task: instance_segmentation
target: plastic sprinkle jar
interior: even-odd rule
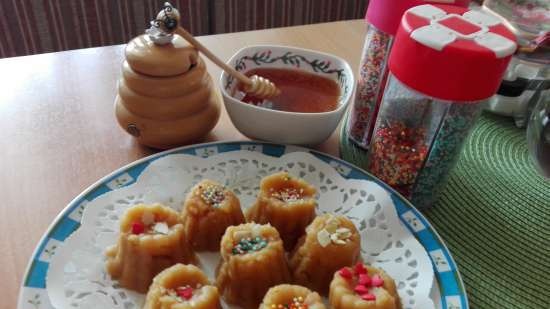
[[[400,0],[396,1],[380,0],[370,0],[365,19],[368,26],[359,69],[359,77],[354,101],[347,122],[346,131],[350,139],[360,147],[367,149],[369,145],[374,124],[381,99],[387,79],[388,69],[387,63],[395,36],[403,14],[407,9],[421,4],[443,2],[464,7],[468,6],[471,0]]]
[[[426,4],[414,7],[406,11],[401,21],[389,59],[389,76],[374,129],[368,156],[368,170],[393,187],[418,207],[426,207],[432,205],[438,193],[442,188],[448,173],[453,166],[468,134],[480,113],[481,103],[496,92],[508,64],[516,48],[516,39],[513,33],[495,17],[486,13],[454,6]]]

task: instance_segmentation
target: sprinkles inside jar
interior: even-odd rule
[[[370,147],[370,151],[371,155],[370,160],[369,171],[391,186],[407,198],[411,198],[411,192],[417,176],[423,165],[429,149],[423,142],[426,138],[426,131],[423,127],[417,128],[411,128],[401,121],[393,121],[380,125],[376,130],[375,135]]]

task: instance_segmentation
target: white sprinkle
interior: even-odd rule
[[[164,222],[157,222],[153,227],[153,231],[157,233],[165,235],[169,233],[169,229],[168,225]]]

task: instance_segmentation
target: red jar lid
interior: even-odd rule
[[[512,55],[517,48],[515,35],[496,17],[485,12],[446,5],[435,5],[428,4],[414,7],[406,11],[401,21],[390,56],[389,69],[396,78],[414,90],[433,97],[445,100],[471,102],[488,98],[496,92]]]
[[[442,3],[455,5],[465,7],[469,6],[470,0],[370,0],[365,18],[367,22],[373,25],[378,29],[390,35],[394,36],[397,30],[404,12],[410,8],[419,5],[429,3]]]

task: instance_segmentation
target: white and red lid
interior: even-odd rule
[[[476,101],[488,98],[496,92],[512,55],[517,48],[515,35],[497,18],[485,12],[447,5],[436,5],[426,4],[411,8],[405,12],[401,21],[389,59],[389,68],[393,75],[404,84],[417,91],[436,98],[453,101]]]
[[[373,25],[378,29],[390,35],[394,36],[397,30],[404,12],[410,8],[418,5],[430,3],[441,3],[455,5],[465,7],[469,6],[470,0],[370,0],[365,18],[366,22]]]

